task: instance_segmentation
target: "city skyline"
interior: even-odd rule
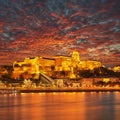
[[[105,65],[112,66],[120,65],[120,13],[119,15],[120,9],[120,0],[98,0],[100,1],[92,0],[40,0],[42,1],[36,0],[37,1],[31,0],[0,0],[0,60],[0,65],[7,64],[11,64],[15,61],[23,61],[25,57],[30,57],[30,58],[38,56],[46,57],[50,57],[58,55],[64,55],[68,56],[73,52],[71,51],[77,50],[80,54],[81,60],[96,60],[101,62]]]

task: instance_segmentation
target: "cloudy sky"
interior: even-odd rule
[[[77,50],[80,54],[81,60],[96,60],[100,61],[105,65],[120,65],[120,0],[0,0],[0,64],[11,64],[15,61],[22,61],[25,57],[29,57],[42,56],[51,57],[57,55],[65,55],[70,56],[72,51]]]

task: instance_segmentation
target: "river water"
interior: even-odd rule
[[[0,120],[120,120],[120,92],[81,92],[75,93],[77,92],[70,93],[61,92],[63,93],[57,93],[51,92],[53,93],[28,93],[12,95],[0,95]]]

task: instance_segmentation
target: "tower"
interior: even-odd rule
[[[71,65],[71,69],[70,78],[76,78],[78,67],[80,61],[80,57],[78,52],[77,51],[73,51],[71,58],[71,63],[72,61]]]
[[[73,51],[72,56],[72,60],[75,64],[76,63],[80,62],[80,57],[78,52],[77,51]]]

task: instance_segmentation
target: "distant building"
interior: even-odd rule
[[[8,72],[4,67],[0,67],[0,77],[1,77],[6,74],[8,74]]]
[[[95,68],[102,67],[102,63],[98,61],[87,60],[85,61],[80,61],[79,65],[80,69],[84,69],[89,70],[87,69],[93,70]]]
[[[120,66],[115,66],[113,69],[114,72],[120,72]]]
[[[72,86],[73,88],[77,88],[81,87],[80,83],[79,82],[75,83],[73,81]]]
[[[58,79],[56,82],[56,86],[59,87],[64,87],[64,84],[62,79]]]
[[[23,77],[27,79],[28,78],[33,78],[31,77],[38,78],[39,76],[39,71],[40,73],[39,68],[39,59],[40,58],[36,57],[32,59],[28,58],[25,58],[23,62],[16,62],[16,60],[13,64],[13,70],[14,68],[13,73],[13,77],[16,79],[20,79],[18,78]]]
[[[84,88],[85,86],[85,88],[88,87],[93,87],[93,82],[94,82],[93,78],[86,78],[88,79],[85,78],[81,80],[81,85],[83,86],[80,86]]]
[[[13,78],[18,79],[20,79],[20,77],[27,78],[25,79],[31,78],[38,79],[40,73],[45,73],[46,75],[59,78],[60,77],[76,78],[77,77],[76,74],[77,70],[86,70],[90,69],[91,70],[97,67],[101,67],[103,65],[100,62],[96,61],[92,61],[88,60],[86,61],[82,61],[80,60],[80,56],[78,52],[76,51],[74,51],[71,56],[56,56],[52,58],[34,57],[36,58],[25,58],[23,62],[16,62],[16,60],[13,64]]]

